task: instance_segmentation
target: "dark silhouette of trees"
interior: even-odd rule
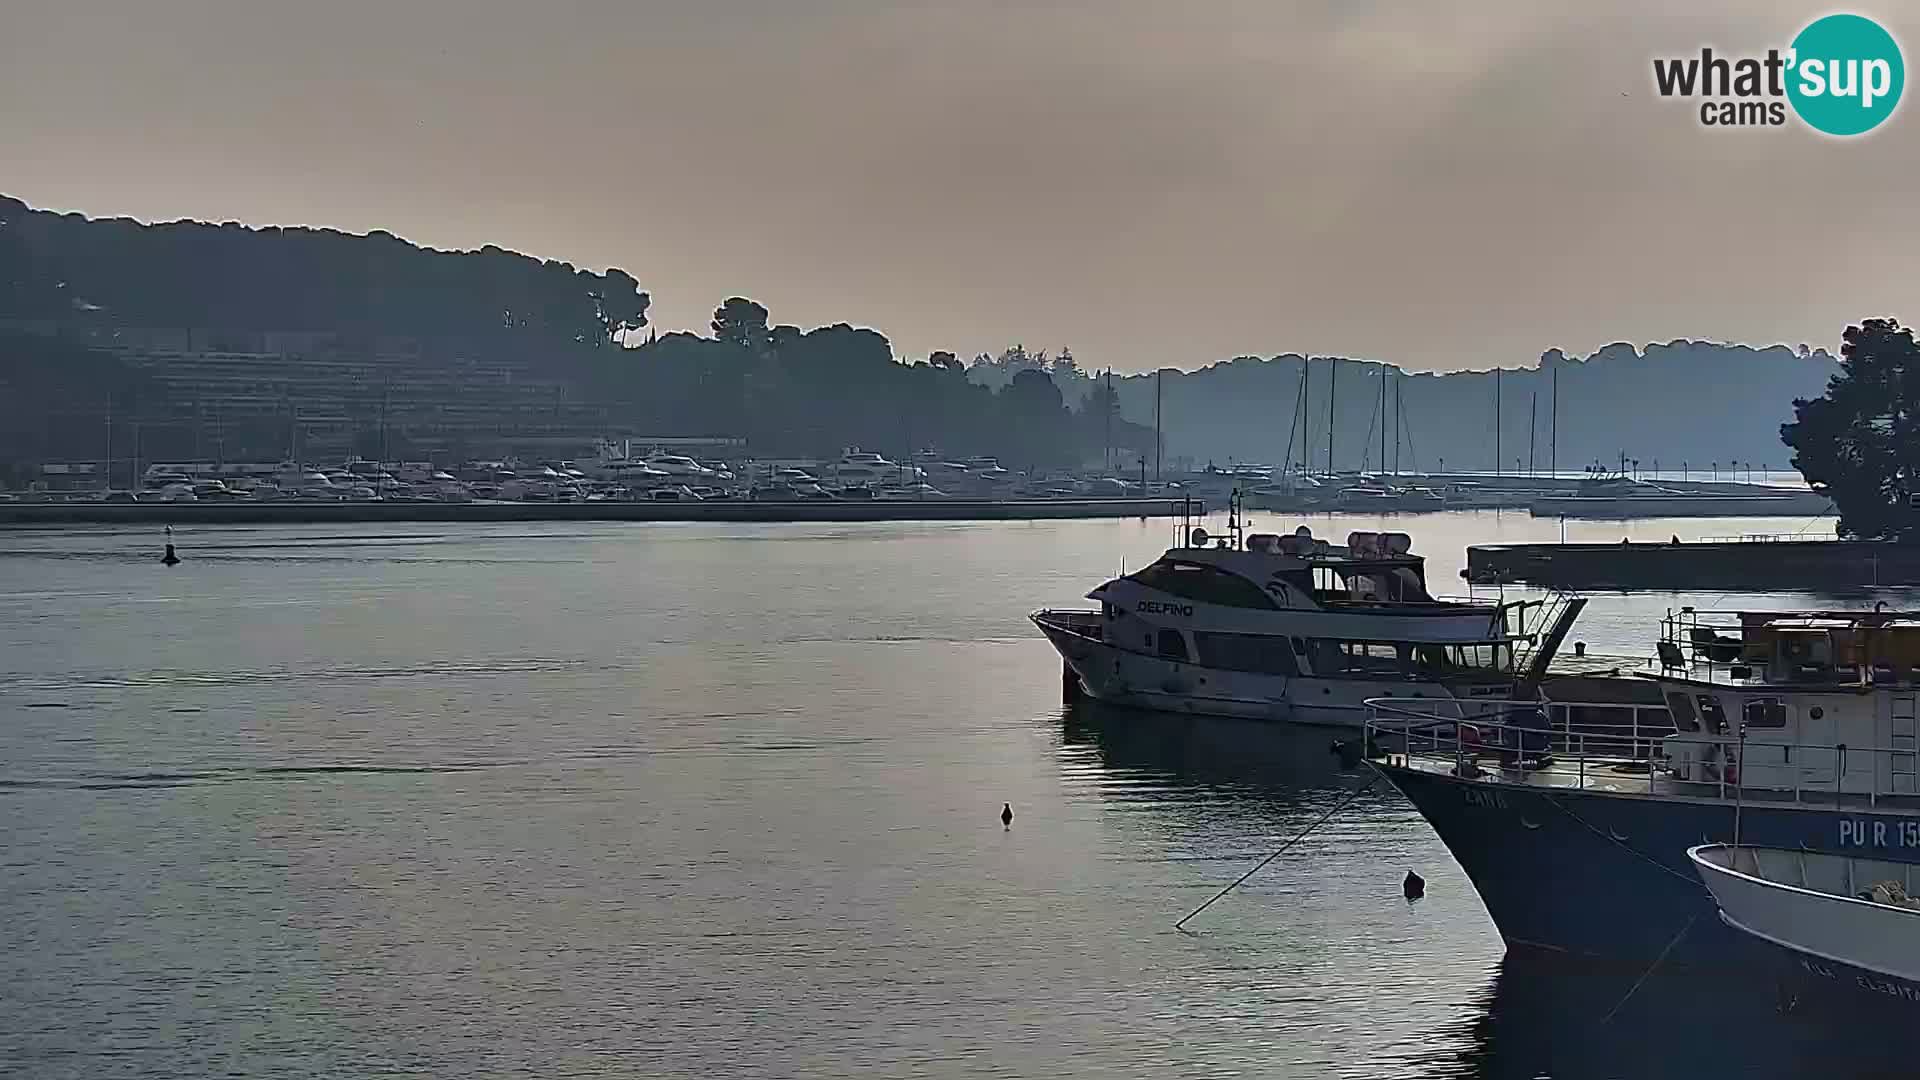
[[[350,334],[432,337],[474,337],[507,334],[596,347],[615,346],[628,332],[645,326],[649,298],[631,275],[617,269],[601,274],[488,246],[472,252],[448,252],[419,247],[383,231],[358,236],[331,230],[174,222],[153,225],[33,210],[18,200],[0,196],[0,316],[36,319],[70,319],[77,310],[123,326],[204,327],[231,330],[322,330]]]
[[[1911,330],[1890,319],[1870,319],[1844,332],[1840,372],[1832,377],[1822,398],[1794,400],[1795,420],[1781,427],[1781,438],[1793,450],[1792,464],[1814,488],[1831,496],[1840,515],[1839,528],[1843,535],[1878,538],[1913,538],[1920,530],[1913,500],[1920,495],[1920,349]]]
[[[1099,459],[1109,426],[1117,445],[1149,446],[1137,425],[1093,419],[1081,406],[1087,380],[1067,349],[1054,358],[1015,346],[988,363],[994,379],[975,379],[951,350],[912,363],[898,358],[885,335],[845,323],[809,329],[772,323],[767,308],[746,297],[729,297],[713,312],[709,336],[676,332],[636,345],[632,332],[647,328],[649,297],[632,275],[615,268],[598,273],[490,247],[468,252],[435,252],[381,231],[359,237],[331,230],[175,222],[155,225],[44,212],[0,196],[0,318],[30,325],[0,330],[0,423],[19,437],[0,441],[0,455],[20,460],[89,453],[105,440],[105,389],[117,387],[116,417],[138,412],[152,452],[161,452],[161,423],[176,429],[166,453],[187,453],[207,425],[195,400],[169,400],[166,380],[135,372],[110,353],[78,342],[112,342],[117,328],[206,332],[206,341],[273,331],[318,331],[329,338],[328,357],[366,356],[381,338],[415,338],[420,349],[387,351],[393,383],[363,386],[326,406],[346,413],[366,453],[404,438],[389,421],[395,413],[433,411],[440,401],[406,399],[422,385],[446,386],[445,367],[480,355],[550,383],[554,402],[582,403],[582,435],[745,435],[758,456],[834,454],[855,445],[896,456],[931,446],[956,456],[994,454],[1013,466],[1061,466]],[[283,387],[283,402],[218,420],[228,454],[289,453],[299,404]],[[485,407],[483,384],[456,386],[461,413]],[[439,380],[410,379],[394,358],[413,356]],[[275,354],[262,363],[304,362]],[[260,342],[238,352],[272,349]]]
[[[769,346],[768,310],[749,299],[736,296],[725,300],[715,312],[711,322],[711,328],[717,340],[757,355]]]

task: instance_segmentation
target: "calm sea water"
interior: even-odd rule
[[[1839,1060],[1826,1036],[1711,988],[1509,962],[1470,886],[1418,816],[1394,793],[1373,788],[1179,933],[1172,923],[1369,780],[1336,768],[1327,733],[1059,706],[1059,661],[1024,620],[1165,547],[1167,524],[1122,521],[862,526],[306,527],[181,530],[182,566],[158,567],[157,535],[78,529],[0,535],[0,1074],[37,1077],[658,1076],[1661,1076],[1792,1075]],[[1558,534],[1558,524],[1492,513],[1401,519],[1441,579],[1454,578],[1467,541]],[[1733,605],[1754,597],[1601,597],[1580,632],[1598,651],[1647,652],[1656,616],[1670,604]],[[1783,530],[1780,522],[1646,522],[1635,536]],[[1424,901],[1405,902],[1399,882],[1410,868],[1429,880]],[[1339,537],[1360,521],[1317,519],[1316,530]]]

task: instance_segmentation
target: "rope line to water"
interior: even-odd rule
[[[1600,1027],[1608,1024],[1625,1004],[1633,997],[1645,982],[1655,971],[1689,930],[1700,914],[1696,911],[1662,950],[1648,968],[1636,981],[1628,991],[1600,1021]]]
[[[1218,892],[1204,903],[1173,924],[1176,930],[1181,929],[1185,923],[1199,914],[1273,861],[1311,833],[1360,795],[1372,789],[1381,777],[1377,772],[1369,783],[1348,793],[1346,797],[1325,812],[1305,829]]]

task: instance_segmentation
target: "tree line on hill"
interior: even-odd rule
[[[852,444],[896,451],[931,445],[959,454],[992,454],[1022,466],[1061,466],[1102,459],[1106,445],[1145,448],[1152,435],[1117,418],[1111,401],[1065,400],[1050,375],[1028,372],[995,389],[972,382],[951,352],[902,362],[881,333],[841,323],[809,330],[771,323],[766,309],[746,298],[730,298],[715,312],[710,335],[675,333],[641,342],[650,299],[631,275],[618,268],[597,272],[488,247],[470,253],[428,250],[381,231],[360,237],[331,230],[177,222],[152,224],[41,211],[0,195],[0,390],[8,394],[9,429],[0,432],[0,456],[83,454],[101,441],[92,413],[109,407],[152,415],[190,411],[192,403],[168,402],[166,386],[101,354],[20,326],[210,328],[226,331],[320,331],[370,343],[382,338],[454,339],[462,350],[523,357],[543,376],[573,384],[568,399],[595,402],[599,434],[744,435],[759,454],[830,454]],[[281,415],[249,425],[229,417],[230,454],[284,453],[288,423]],[[164,426],[146,425],[155,453],[170,445]],[[31,421],[36,416],[61,416],[57,431]]]
[[[994,389],[968,379],[966,367],[950,352],[936,352],[923,360],[901,361],[880,332],[839,323],[810,330],[771,322],[768,310],[748,298],[732,297],[715,309],[708,336],[674,332],[629,350],[583,357],[582,379],[592,393],[655,432],[694,434],[736,433],[767,455],[827,453],[850,446],[901,453],[934,445],[954,455],[991,454],[1013,467],[1077,465],[1089,460],[1104,462],[1111,446],[1120,470],[1131,475],[1152,445],[1152,430],[1119,418],[1112,400],[1102,397],[1069,403],[1048,372],[1027,370]]]
[[[61,442],[48,417],[72,414],[74,399],[100,400],[99,387],[119,387],[130,410],[165,398],[164,387],[103,357],[39,336],[8,333],[6,323],[327,331],[346,335],[457,339],[461,348],[517,357],[542,376],[570,384],[569,400],[598,402],[607,434],[744,435],[764,454],[823,455],[853,444],[894,452],[933,444],[954,454],[994,454],[1017,466],[1112,461],[1129,476],[1155,444],[1153,425],[1162,419],[1167,462],[1308,462],[1313,469],[1492,470],[1572,471],[1592,461],[1717,472],[1786,464],[1778,433],[1796,400],[1817,398],[1841,365],[1821,350],[1678,341],[1639,348],[1619,342],[1580,359],[1552,350],[1528,368],[1421,374],[1366,360],[1287,354],[1105,378],[1071,354],[1012,347],[963,362],[952,351],[901,359],[882,333],[841,322],[808,330],[774,322],[763,306],[738,296],[721,303],[706,334],[674,333],[644,340],[650,297],[625,270],[598,272],[489,247],[467,253],[427,250],[388,234],[182,222],[155,224],[40,211],[0,195],[0,416],[0,455],[42,453]]]

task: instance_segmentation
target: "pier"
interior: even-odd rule
[[[1179,516],[1181,500],[1153,499],[1014,500],[991,501],[930,500],[691,501],[447,502],[290,500],[151,503],[63,502],[0,504],[0,527],[94,524],[202,525],[397,522],[527,522],[550,521],[739,522],[815,522],[1021,520]]]
[[[1524,584],[1547,588],[1617,590],[1716,590],[1797,591],[1920,584],[1920,545],[1826,539],[1754,537],[1693,542],[1525,543],[1468,546],[1465,578],[1475,584]]]

